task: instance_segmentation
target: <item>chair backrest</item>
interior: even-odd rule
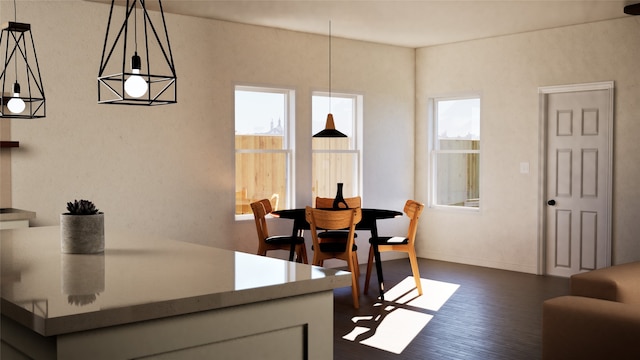
[[[330,198],[316,197],[315,206],[316,208],[323,209],[332,208],[333,206],[334,198]],[[345,198],[345,200],[349,208],[354,208],[361,207],[362,200],[360,196]]]
[[[264,241],[269,235],[266,218],[266,215],[272,212],[272,208],[269,199],[263,199],[258,201],[257,201],[250,204],[254,215],[254,219],[256,224],[257,234],[260,242]]]
[[[413,245],[417,231],[418,224],[419,222],[419,218],[424,208],[424,204],[418,202],[413,200],[407,200],[404,207],[404,211],[406,215],[410,218],[410,222],[407,236],[409,244]]]
[[[351,251],[354,241],[355,228],[356,224],[360,222],[362,218],[362,213],[361,208],[358,207],[350,209],[338,210],[326,210],[314,208],[307,206],[305,210],[305,216],[306,220],[310,225],[310,229],[314,245],[314,249],[320,249],[318,237],[318,229],[331,230],[349,229],[346,250]]]

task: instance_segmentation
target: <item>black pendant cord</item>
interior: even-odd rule
[[[17,65],[17,59],[14,58],[14,66],[15,74],[14,72],[15,78],[15,82],[17,85],[17,72],[18,74]],[[17,23],[17,9],[16,0],[14,0],[14,22]],[[15,91],[15,86],[14,89]]]
[[[134,40],[135,54],[137,54],[137,2],[135,2],[134,5]]]
[[[331,25],[331,21],[329,21],[329,113],[331,113],[332,107],[332,90],[331,92],[332,86],[332,75],[331,77],[332,71],[332,53],[331,55],[332,47]]]

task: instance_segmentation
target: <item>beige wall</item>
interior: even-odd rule
[[[20,149],[12,149],[12,206],[37,212],[34,226],[55,225],[67,201],[77,198],[91,198],[105,214],[108,227],[124,227],[204,244],[253,252],[256,246],[254,221],[234,222],[233,86],[237,84],[286,86],[296,89],[296,205],[311,204],[310,97],[313,90],[328,90],[327,37],[174,15],[166,15],[178,74],[178,104],[153,108],[96,104],[96,79],[109,5],[77,1],[18,1],[18,20],[32,23],[47,99],[47,117],[39,120],[11,120],[12,140],[20,141]],[[482,148],[482,210],[478,214],[426,210],[418,235],[420,256],[528,272],[536,272],[538,236],[538,86],[614,80],[616,85],[613,243],[615,264],[640,259],[640,223],[635,219],[640,201],[638,154],[640,129],[638,95],[639,73],[634,69],[640,56],[640,28],[637,17],[426,48],[416,50],[333,38],[333,90],[364,93],[364,206],[401,209],[407,197],[427,202],[426,99],[430,96],[477,91],[483,99]],[[406,222],[385,220],[380,224],[382,233],[402,232]],[[0,23],[12,12],[12,2],[0,1]],[[289,222],[273,221],[272,232],[289,232]],[[526,176],[519,173],[519,162],[530,162],[531,172]],[[366,259],[366,246],[360,260]]]
[[[20,142],[20,150],[12,150],[13,174],[13,206],[38,212],[32,226],[56,225],[67,201],[82,198],[93,200],[106,215],[106,227],[123,227],[209,245],[254,252],[257,248],[254,220],[234,222],[234,152],[233,89],[236,84],[285,86],[296,89],[296,194],[298,207],[311,203],[311,154],[310,99],[312,90],[328,90],[328,37],[167,14],[168,27],[178,78],[178,105],[151,107],[97,105],[97,74],[110,5],[73,1],[18,1],[18,20],[31,23],[47,98],[47,117],[39,120],[12,120],[12,137]],[[354,91],[364,94],[364,205],[401,209],[405,200],[413,195],[413,162],[415,50],[333,38],[332,86],[334,91]],[[13,3],[1,1],[0,23],[13,13]],[[290,232],[290,222],[274,220],[272,231]],[[406,225],[387,221],[382,228],[391,231]]]
[[[427,188],[427,99],[432,96],[448,95],[463,92],[478,92],[482,98],[481,212],[473,213],[427,209],[419,236],[419,256],[528,272],[537,272],[538,218],[538,205],[545,200],[538,197],[539,157],[539,138],[538,87],[615,80],[613,235],[613,263],[622,263],[640,259],[640,223],[636,220],[640,209],[640,197],[638,155],[640,151],[640,102],[638,62],[640,58],[640,18],[628,17],[622,19],[420,49],[417,53],[416,117],[417,129],[416,173],[417,197],[426,200]],[[530,172],[527,176],[519,173],[520,162],[530,162]]]

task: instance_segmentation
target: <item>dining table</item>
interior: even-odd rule
[[[377,221],[383,219],[388,219],[403,216],[402,212],[394,210],[373,208],[362,208],[362,219],[356,226],[356,230],[363,230],[370,231],[371,237],[376,238],[378,237]],[[306,219],[305,212],[305,208],[290,209],[276,210],[271,213],[274,217],[293,220],[292,236],[302,236],[304,230],[309,230],[310,226]],[[382,267],[380,253],[376,244],[372,244],[373,247],[379,291],[381,300],[384,300],[384,289]],[[292,244],[289,256],[289,261],[293,261],[295,253],[295,244]],[[329,210],[345,210],[343,209],[326,209]]]

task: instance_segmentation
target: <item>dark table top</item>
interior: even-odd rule
[[[369,208],[362,208],[362,220],[356,225],[356,229],[363,230],[367,230],[376,226],[376,220],[381,219],[395,218],[403,215],[402,212],[393,210]],[[288,209],[273,211],[272,216],[288,219],[294,219],[299,227],[308,225],[305,218],[305,208],[299,208],[295,209]],[[334,209],[326,209],[330,211]]]
[[[402,212],[393,210],[382,209],[368,208],[361,208],[363,216],[374,217],[378,219],[394,218],[395,217],[402,216]],[[277,217],[285,218],[289,219],[293,219],[301,217],[304,218],[305,208],[297,208],[295,209],[286,209],[273,211],[272,214]],[[335,210],[333,209],[322,209],[325,210]],[[344,209],[335,209],[338,210],[346,210]]]

